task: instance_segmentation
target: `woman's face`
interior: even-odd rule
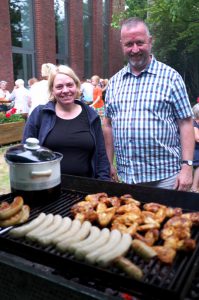
[[[73,103],[76,98],[77,94],[77,87],[73,79],[67,75],[63,74],[57,74],[54,79],[54,81],[52,90],[52,94],[58,103],[63,104],[68,104]]]

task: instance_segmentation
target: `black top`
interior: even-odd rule
[[[61,173],[79,176],[84,176],[91,177],[91,160],[92,154],[94,150],[94,141],[89,129],[89,125],[86,113],[84,109],[79,115],[73,119],[67,120],[56,117],[56,122],[54,127],[45,139],[44,146],[54,151],[59,152],[63,154],[63,158],[61,162]]]

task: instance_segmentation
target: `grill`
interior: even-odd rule
[[[61,254],[53,246],[43,247],[36,243],[27,241],[24,239],[17,239],[11,238],[6,230],[0,230],[0,249],[6,253],[11,253],[17,256],[53,269],[58,274],[69,281],[74,282],[91,289],[94,299],[113,299],[121,299],[123,293],[135,295],[141,299],[166,299],[169,297],[177,299],[198,299],[199,295],[199,232],[196,227],[192,232],[192,236],[197,242],[197,247],[194,252],[186,254],[180,252],[171,266],[165,265],[155,259],[147,263],[130,250],[127,256],[130,259],[142,269],[145,275],[141,282],[134,280],[113,266],[106,269],[91,265],[82,261],[78,261],[70,254],[65,253]],[[167,205],[175,207],[181,207],[186,212],[199,210],[198,205],[199,196],[192,193],[180,192],[144,187],[137,185],[132,185],[113,183],[69,176],[62,176],[62,191],[58,200],[39,206],[34,206],[31,210],[30,220],[34,218],[41,212],[58,214],[71,217],[70,209],[72,205],[82,200],[87,193],[107,192],[110,195],[120,195],[130,193],[137,199],[144,203],[155,201]],[[9,200],[13,199],[13,194],[2,196],[0,200]]]

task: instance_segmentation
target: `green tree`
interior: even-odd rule
[[[185,81],[191,102],[195,102],[197,96],[199,96],[199,54],[198,56],[199,48],[199,0],[125,0],[125,11],[113,16],[112,26],[117,28],[122,20],[134,16],[138,16],[145,20],[149,27],[154,37],[153,52],[156,58],[166,63],[176,69],[182,76]]]

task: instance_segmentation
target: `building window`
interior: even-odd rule
[[[104,78],[108,78],[109,76],[109,39],[109,22],[110,24],[109,18],[109,14],[110,10],[109,9],[110,1],[108,0],[103,0],[103,37],[103,74]]]
[[[55,23],[56,29],[56,63],[59,64],[68,64],[69,60],[69,55],[68,48],[69,50],[68,43],[68,31],[69,33],[68,26],[68,1],[64,0],[54,0]]]
[[[84,77],[86,78],[90,78],[92,75],[92,1],[90,0],[83,0],[83,24],[84,44]]]
[[[34,29],[33,22],[33,11],[32,0],[10,0],[9,3],[11,26],[12,49],[13,57],[14,79],[23,78],[27,85],[28,79],[34,76],[35,72],[34,67],[34,40],[33,27]]]

